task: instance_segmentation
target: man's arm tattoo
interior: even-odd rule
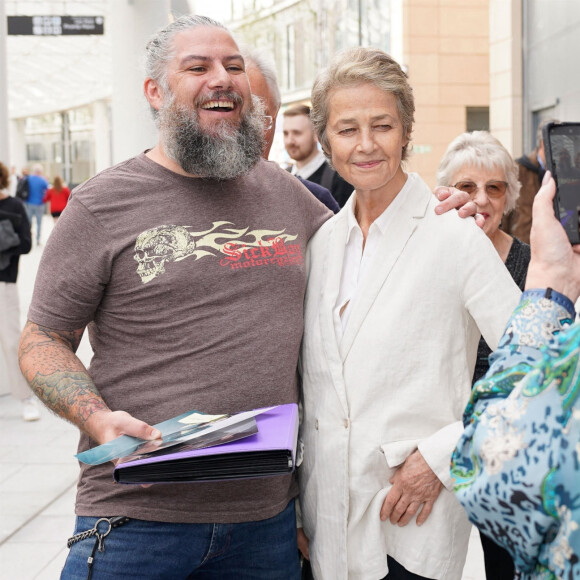
[[[67,419],[82,428],[90,416],[97,411],[108,409],[92,380],[86,373],[78,372],[58,372],[48,375],[36,374],[30,383],[31,388],[44,404],[59,415]]]
[[[108,408],[80,360],[74,355],[79,345],[84,329],[72,331],[59,331],[35,324],[29,321],[26,325],[21,338],[19,353],[19,360],[22,371],[34,392],[44,403],[49,408],[62,417],[82,428],[90,416],[94,413]]]
[[[59,342],[67,345],[74,354],[79,346],[83,335],[84,329],[72,331],[60,331],[52,329],[27,321],[22,335],[22,339],[20,347],[19,357],[29,351],[30,347],[43,346],[57,346]]]

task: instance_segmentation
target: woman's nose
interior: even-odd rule
[[[362,130],[359,135],[358,149],[363,152],[369,152],[373,150],[375,146],[374,140],[370,131]]]
[[[485,186],[477,186],[476,190],[471,197],[478,207],[482,207],[488,202],[488,198],[487,194],[485,190]]]

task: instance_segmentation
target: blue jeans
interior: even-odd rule
[[[26,203],[26,209],[29,220],[32,228],[33,217],[36,221],[36,240],[37,244],[40,243],[40,237],[42,220],[44,213],[44,204],[39,205]]]
[[[92,580],[116,580],[128,578],[143,580],[230,579],[251,580],[300,580],[300,568],[297,543],[294,501],[292,500],[283,512],[272,518],[261,521],[232,524],[188,524],[153,522],[133,519],[121,526],[112,530],[104,541],[104,552],[95,551]],[[87,578],[88,570],[87,562],[96,541],[94,536],[75,543],[71,548],[61,576],[61,580],[79,580]],[[91,529],[99,518],[91,517],[77,517],[75,534]]]

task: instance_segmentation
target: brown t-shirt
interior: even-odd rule
[[[60,331],[87,327],[94,355],[89,372],[109,408],[124,410],[152,425],[193,408],[208,413],[231,413],[261,407],[298,401],[296,369],[301,336],[305,279],[304,255],[307,241],[331,213],[292,176],[274,164],[262,161],[243,178],[225,182],[183,177],[140,155],[103,172],[77,188],[46,245],[28,318],[34,322]],[[147,488],[114,484],[111,462],[100,466],[81,465],[76,507],[77,515],[106,516],[118,514],[141,519],[171,522],[238,522],[264,519],[278,514],[297,492],[293,476],[216,483],[160,484]],[[97,444],[84,435],[80,435],[80,452]]]

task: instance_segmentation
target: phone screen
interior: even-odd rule
[[[548,135],[548,142],[544,141],[547,165],[556,182],[558,191],[555,203],[556,215],[564,228],[572,244],[580,244],[580,123],[563,123],[561,124],[550,124],[546,127]]]

